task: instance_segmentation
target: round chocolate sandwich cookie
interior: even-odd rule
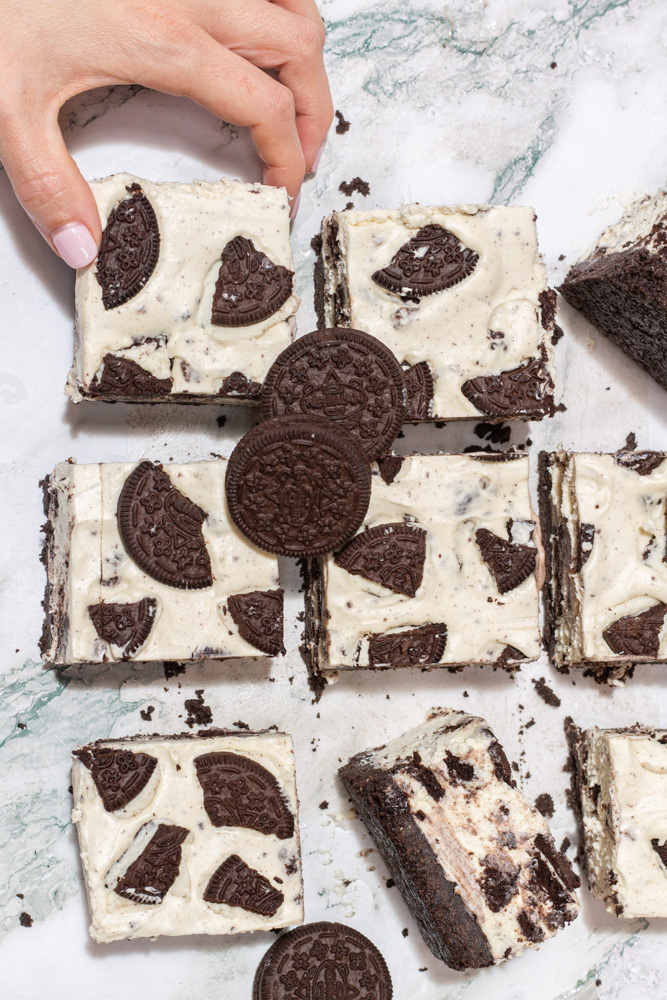
[[[256,972],[253,991],[253,1000],[289,1000],[299,998],[310,1000],[333,998],[358,998],[362,1000],[391,1000],[393,993],[391,978],[384,959],[374,944],[358,931],[338,923],[318,922],[301,926],[281,936],[266,953]]]
[[[388,451],[404,420],[406,409],[406,391],[403,370],[392,352],[376,338],[356,330],[330,329],[308,334],[298,339],[280,354],[265,377],[261,398],[262,415],[264,419],[281,415],[304,415],[329,419],[344,427],[357,441],[370,460],[379,458]]]
[[[301,416],[281,416],[257,425],[236,446],[228,462],[225,486],[230,517],[241,532],[260,548],[279,554],[295,557],[321,555],[336,549],[355,534],[362,522],[369,505],[371,480],[369,461],[353,438],[333,422]]]

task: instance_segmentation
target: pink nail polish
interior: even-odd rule
[[[98,250],[95,240],[85,225],[78,222],[71,222],[60,227],[51,233],[51,238],[56,249],[63,260],[71,267],[76,269],[84,267],[93,262],[97,256]]]
[[[326,143],[322,143],[316,155],[311,167],[311,173],[316,173],[318,169],[322,156]]]
[[[301,190],[294,200],[291,208],[290,215],[290,220],[294,220],[296,217],[299,209],[301,198]]]

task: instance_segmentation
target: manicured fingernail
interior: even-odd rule
[[[60,227],[51,233],[51,238],[56,249],[63,260],[71,267],[76,269],[84,267],[93,262],[97,256],[98,250],[96,242],[86,226],[78,222],[71,222]]]
[[[311,173],[316,173],[318,169],[326,143],[322,143],[316,155],[311,167]]]
[[[301,198],[301,192],[299,192],[293,202],[290,213],[290,220],[294,220],[296,217],[299,209]]]

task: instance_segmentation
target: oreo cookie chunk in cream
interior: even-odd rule
[[[283,651],[283,591],[279,588],[277,559],[246,542],[230,521],[224,497],[225,459],[207,462],[164,465],[150,462],[80,465],[68,462],[59,464],[44,482],[46,520],[43,559],[47,570],[46,615],[40,651],[52,664],[209,659],[273,656]]]
[[[100,740],[75,751],[72,769],[73,821],[77,830],[91,919],[90,934],[98,942],[192,934],[236,934],[302,923],[303,907],[297,800],[291,736],[276,732],[234,732],[210,730],[193,734]]]
[[[471,206],[425,207],[415,204],[392,210],[336,212],[322,221],[322,262],[316,274],[316,298],[322,326],[355,328],[373,335],[390,349],[405,368],[409,421],[486,417],[509,419],[540,419],[554,412],[553,385],[549,370],[556,295],[547,288],[544,264],[538,250],[534,209],[527,207]]]
[[[289,210],[286,190],[223,179],[213,183],[154,183],[124,173],[91,183],[104,231],[97,261],[77,273],[75,356],[66,391],[75,402],[84,398],[112,401],[258,402],[263,378],[277,355],[292,342],[295,331],[294,317],[298,307],[289,238]]]

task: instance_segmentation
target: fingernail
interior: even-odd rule
[[[71,222],[60,227],[51,233],[51,238],[56,249],[63,260],[71,267],[76,269],[84,267],[93,262],[97,256],[98,250],[96,242],[86,226],[78,222]]]
[[[312,164],[310,172],[314,174],[317,172],[321,159],[326,144],[327,143],[323,142],[318,151]]]
[[[301,198],[301,190],[294,200],[291,208],[290,215],[290,220],[294,220],[296,217],[299,209]]]

